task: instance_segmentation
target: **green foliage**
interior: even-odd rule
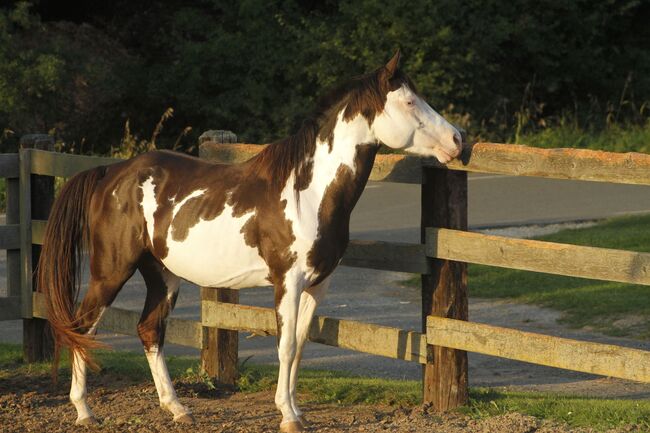
[[[623,126],[616,124],[602,130],[587,130],[573,123],[563,122],[556,126],[546,128],[533,132],[526,132],[512,140],[516,143],[529,145],[537,147],[552,148],[567,147],[613,151],[618,152],[641,152],[650,153],[650,119],[644,125],[630,124]]]
[[[400,46],[405,54],[404,66],[431,104],[470,131],[473,137],[524,142],[533,132],[562,126],[564,118],[576,119],[578,130],[591,134],[617,124],[645,125],[650,97],[649,3],[633,0],[594,2],[583,0],[502,1],[411,1],[407,5],[373,0],[309,2],[290,0],[279,2],[205,0],[156,2],[116,0],[110,8],[97,3],[86,7],[80,24],[40,18],[25,0],[0,10],[0,126],[5,132],[0,142],[6,149],[16,145],[16,137],[28,132],[52,132],[70,151],[107,153],[118,146],[127,119],[133,136],[142,137],[161,112],[172,106],[176,115],[159,138],[159,147],[190,147],[204,129],[232,129],[245,141],[262,142],[285,136],[325,89],[345,78],[377,68]],[[184,137],[188,125],[194,130]]]
[[[67,151],[88,151],[103,138],[111,136],[124,106],[129,82],[128,71],[135,61],[117,44],[100,31],[88,25],[76,25],[64,22],[42,23],[36,15],[29,14],[29,2],[19,2],[13,10],[0,10],[0,124],[5,132],[0,140],[3,152],[15,150],[18,136],[36,131],[53,134],[64,141]]]

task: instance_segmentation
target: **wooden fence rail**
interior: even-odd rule
[[[422,332],[326,317],[314,317],[308,339],[319,343],[423,364],[424,400],[443,410],[465,403],[467,398],[467,351],[471,351],[578,371],[650,382],[650,352],[614,346],[571,340],[467,322],[467,278],[465,262],[596,279],[650,285],[650,254],[500,237],[467,232],[467,172],[475,171],[502,174],[650,185],[650,155],[634,153],[622,154],[573,149],[538,149],[515,145],[478,143],[465,149],[461,159],[444,166],[431,159],[424,160],[404,155],[378,155],[370,180],[422,184],[422,244],[352,240],[342,261],[342,265],[422,274]],[[32,212],[34,192],[39,193],[40,184],[34,182],[34,176],[67,177],[96,166],[117,163],[118,159],[59,154],[35,149],[24,149],[18,154],[0,155],[0,176],[8,178],[7,225],[0,227],[0,249],[8,249],[8,273],[9,297],[0,298],[0,320],[21,318],[37,320],[47,317],[43,295],[32,292],[33,254],[42,243],[46,220]],[[202,288],[201,321],[170,318],[166,335],[169,342],[201,349],[203,368],[228,383],[235,379],[237,359],[237,330],[272,336],[277,331],[273,309],[238,305],[238,291]],[[221,163],[240,162],[254,156],[263,146],[243,144],[223,144],[207,142],[200,147],[200,157]],[[99,328],[127,335],[135,335],[140,313],[109,307],[103,317]]]
[[[315,316],[310,327],[309,337],[310,341],[328,345],[391,358],[417,362],[422,364],[426,363],[426,340],[423,334],[379,325],[319,316]],[[202,301],[202,320],[203,326],[224,329],[245,331],[260,335],[277,335],[275,314],[274,309],[209,301]]]
[[[650,382],[650,352],[625,347],[574,340],[476,323],[428,316],[426,339],[431,344],[548,366],[642,382]]]
[[[427,228],[426,254],[430,257],[507,268],[547,273],[552,274],[635,284],[650,285],[650,253],[581,246],[532,240],[518,239],[454,230],[434,228]]]

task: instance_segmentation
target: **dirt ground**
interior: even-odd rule
[[[279,415],[274,406],[272,392],[246,394],[209,390],[204,384],[177,382],[176,387],[180,400],[192,410],[196,418],[196,425],[175,424],[169,415],[158,407],[154,384],[121,379],[113,374],[105,373],[89,379],[89,403],[102,424],[94,427],[74,427],[75,412],[67,397],[67,380],[56,386],[52,385],[48,376],[29,377],[13,375],[0,380],[0,433],[45,432],[52,433],[76,431],[119,432],[217,432],[278,432]],[[309,432],[387,432],[485,433],[589,433],[592,429],[573,429],[558,423],[539,420],[533,417],[514,413],[479,420],[457,413],[438,415],[431,413],[425,405],[409,408],[374,405],[341,406],[329,404],[305,404],[304,409],[310,423]],[[638,427],[628,426],[611,432],[642,432]]]

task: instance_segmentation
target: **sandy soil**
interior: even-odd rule
[[[90,378],[89,403],[102,424],[93,428],[73,427],[76,414],[67,397],[67,381],[54,387],[47,376],[26,377],[15,375],[0,379],[0,433],[25,432],[52,433],[76,431],[119,432],[276,432],[280,418],[274,406],[272,392],[245,394],[229,393],[219,390],[210,390],[202,384],[177,381],[175,385],[182,402],[191,408],[196,418],[196,425],[175,424],[167,413],[158,407],[154,385],[146,382],[136,383],[107,373]],[[431,413],[425,405],[412,408],[367,405],[343,406],[327,404],[305,404],[304,408],[310,423],[309,432],[386,432],[487,433],[501,432],[516,433],[588,433],[592,429],[574,429],[562,424],[539,420],[533,417],[514,413],[478,420],[465,415],[454,413],[439,415]],[[610,432],[642,432],[637,426],[627,426]]]

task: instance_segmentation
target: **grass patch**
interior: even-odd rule
[[[500,392],[485,388],[478,388],[470,390],[470,404],[460,411],[481,418],[512,412],[517,412],[530,415],[539,418],[565,422],[573,427],[592,427],[600,431],[632,424],[645,429],[650,429],[650,400],[619,400],[588,398],[547,393],[511,392]]]
[[[647,286],[584,279],[470,264],[468,280],[470,295],[485,298],[505,298],[552,308],[563,312],[562,322],[574,327],[588,326],[610,335],[629,336],[646,339],[650,337],[650,291]],[[535,239],[554,242],[645,252],[650,252],[650,215],[643,215],[610,219],[590,228],[564,230],[554,234],[540,237]],[[408,285],[419,286],[420,281],[419,275],[407,280]],[[621,323],[617,321],[630,317],[635,320]]]
[[[601,430],[627,425],[635,425],[650,429],[650,400],[619,400],[584,398],[545,393],[504,392],[481,388],[470,389],[470,404],[459,411],[474,417],[481,418],[512,412],[531,415],[539,418],[566,422],[573,426],[591,427]],[[299,384],[302,398],[310,402],[348,405],[357,404],[383,404],[405,406],[412,406],[421,403],[421,390],[419,382],[370,378],[332,371],[303,369]],[[113,351],[99,351],[96,356],[102,367],[102,374],[111,374],[138,382],[151,382],[150,373],[143,355],[138,353]],[[0,344],[0,379],[9,375],[43,375],[49,373],[50,363],[40,363],[29,366],[22,363],[20,346],[13,344]],[[256,392],[273,390],[277,379],[277,368],[273,366],[246,365],[241,367],[239,386],[241,392]],[[198,373],[199,360],[195,357],[184,356],[180,357],[166,357],[172,378],[186,382],[200,382],[212,387],[210,380]],[[61,367],[61,376],[69,377],[69,362],[64,358]]]
[[[650,152],[650,120],[643,124],[613,124],[602,130],[585,129],[569,121],[565,121],[561,124],[533,132],[527,132],[513,138],[513,142],[537,147],[550,148],[579,148],[620,152]]]
[[[421,390],[419,381],[408,381],[379,379],[359,376],[337,371],[301,369],[298,387],[301,393],[306,393],[307,401],[320,403],[355,404],[382,404],[411,406],[417,404],[421,401]],[[266,366],[248,365],[241,368],[239,386],[243,392],[253,392],[274,389],[277,379],[277,366]]]

